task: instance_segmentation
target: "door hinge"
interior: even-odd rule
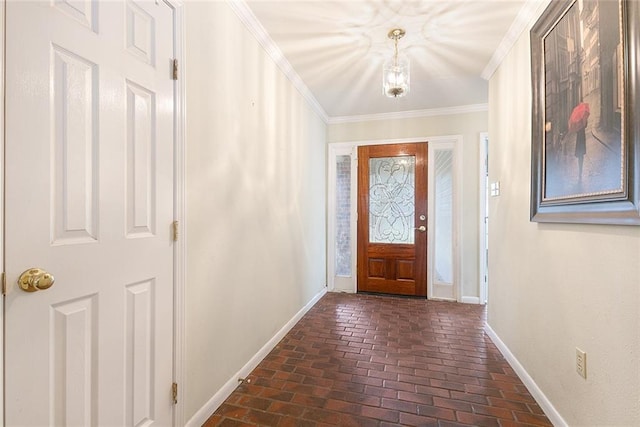
[[[178,80],[178,61],[179,60],[175,59],[173,61],[173,66],[172,79],[174,80]]]
[[[178,390],[178,386],[176,382],[172,383],[172,399],[174,404],[177,404]]]
[[[173,221],[172,225],[173,241],[177,241],[179,236],[179,225],[178,221]]]
[[[3,271],[1,276],[2,286],[2,295],[5,296],[6,296],[6,273],[4,272]]]

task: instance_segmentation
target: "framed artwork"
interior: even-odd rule
[[[531,30],[532,102],[532,149],[531,220],[537,222],[554,222],[640,225],[640,112],[638,108],[639,86],[640,2],[623,0],[553,0]]]

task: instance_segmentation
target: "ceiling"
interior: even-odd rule
[[[492,60],[513,31],[526,8],[527,0],[434,0],[412,1],[382,0],[353,1],[279,0],[246,0],[245,22],[255,20],[250,24],[264,33],[258,38],[267,49],[278,58],[281,66],[311,99],[315,99],[328,118],[334,118],[469,106],[486,103]],[[385,97],[382,92],[382,63],[393,54],[393,42],[386,36],[390,30],[398,27],[405,28],[407,35],[399,41],[399,50],[411,61],[411,89],[407,96],[395,99]]]

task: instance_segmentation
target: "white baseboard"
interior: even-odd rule
[[[463,296],[460,301],[461,303],[470,304],[480,304],[480,298],[478,297]]]
[[[196,412],[190,420],[186,423],[185,427],[201,427],[215,411],[239,385],[238,378],[245,378],[269,353],[278,343],[295,325],[319,300],[327,291],[326,287],[322,287],[324,288],[317,294],[284,325],[255,355],[235,374],[213,395],[205,405]]]
[[[485,323],[485,332],[490,338],[514,370],[534,398],[555,427],[568,427],[568,425],[546,396],[521,364],[511,352],[504,342],[498,336],[488,323]]]

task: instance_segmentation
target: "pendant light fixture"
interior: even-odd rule
[[[390,30],[388,37],[394,41],[394,56],[383,64],[383,92],[387,97],[396,98],[405,96],[409,92],[410,86],[410,75],[409,62],[407,58],[398,54],[398,40],[405,36],[405,30],[399,28]]]

